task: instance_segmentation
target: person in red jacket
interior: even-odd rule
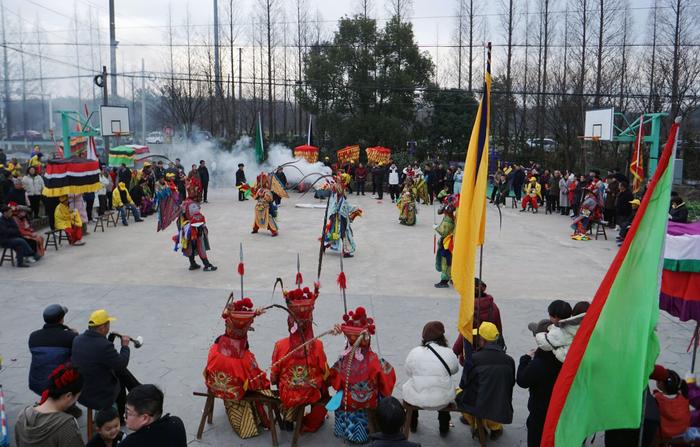
[[[473,328],[479,327],[482,322],[491,322],[497,326],[501,340],[503,339],[503,332],[500,311],[492,296],[486,293],[487,284],[475,277],[475,300],[474,307]],[[453,351],[458,357],[462,366],[464,366],[464,354],[463,349],[464,339],[460,333],[453,346]]]

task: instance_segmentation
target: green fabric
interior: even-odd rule
[[[687,272],[700,273],[700,260],[694,260],[689,259],[685,260],[664,259],[664,264],[663,268],[666,270],[682,272]]]
[[[259,117],[258,124],[255,136],[255,154],[257,163],[262,163],[264,159],[264,149],[262,131],[261,121]]]
[[[627,253],[610,287],[607,300],[592,331],[557,424],[554,443],[558,447],[580,446],[587,436],[607,429],[639,427],[641,421],[643,394],[660,349],[655,330],[659,312],[658,302],[660,273],[667,224],[673,166],[671,162],[660,178]]]

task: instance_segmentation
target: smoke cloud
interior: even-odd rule
[[[274,143],[269,146],[267,153],[267,160],[261,164],[256,163],[253,140],[248,136],[243,136],[231,147],[230,151],[223,149],[214,142],[206,141],[197,143],[189,142],[178,142],[171,145],[149,145],[152,154],[164,155],[173,160],[179,157],[185,169],[185,173],[189,172],[192,164],[198,164],[200,160],[205,160],[210,172],[210,186],[215,187],[233,187],[235,183],[235,174],[239,163],[243,163],[248,181],[252,183],[261,171],[271,172],[279,165],[296,160],[294,164],[297,169],[290,167],[285,167],[284,172],[289,184],[296,184],[305,176],[312,173],[325,174],[331,174],[331,169],[320,162],[310,163],[303,159],[294,158],[292,150],[284,145]],[[307,184],[314,182],[319,176],[313,175],[303,181]]]

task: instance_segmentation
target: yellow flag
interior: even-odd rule
[[[487,64],[484,80],[484,89],[471,135],[465,161],[464,173],[456,217],[456,226],[454,232],[454,245],[451,272],[452,281],[460,296],[458,330],[468,341],[472,342],[472,332],[474,308],[474,287],[475,265],[477,246],[483,245],[485,224],[490,126],[491,51],[491,44],[488,43]]]

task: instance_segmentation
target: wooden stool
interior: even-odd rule
[[[66,232],[62,230],[57,230],[57,231],[59,235],[58,240],[58,244],[61,245],[62,245],[62,243],[65,239],[65,242],[70,243],[70,241]]]
[[[475,429],[477,432],[480,447],[486,447],[488,437],[487,436],[484,420],[481,418],[475,418],[475,425],[476,425]]]
[[[279,445],[278,437],[276,429],[276,423],[280,420],[279,411],[279,399],[261,394],[254,391],[248,391],[242,400],[254,404],[259,403],[267,408],[267,413],[270,423],[270,432],[272,440],[272,445],[276,447]],[[193,396],[207,397],[197,433],[197,439],[201,439],[204,431],[205,423],[213,424],[213,415],[214,405],[216,397],[212,394],[208,392],[198,392],[194,391]]]
[[[462,413],[462,411],[457,407],[455,402],[451,402],[450,404],[443,408],[439,410],[425,410],[403,401],[402,403],[404,408],[406,411],[406,419],[404,427],[404,434],[408,440],[410,433],[410,425],[412,417],[414,412],[419,411],[444,411],[452,413]]]
[[[104,220],[105,220],[104,216],[97,216],[95,220],[95,224],[94,226],[93,233],[95,233],[99,226],[100,230],[101,228],[101,232],[105,232]]]
[[[600,235],[603,235],[605,240],[607,240],[607,236],[605,228],[608,223],[605,221],[591,221],[589,225],[589,235],[594,236],[597,241]],[[593,226],[595,226],[595,235],[593,233]]]
[[[106,227],[109,229],[110,225],[116,228],[117,226],[117,220],[116,216],[115,211],[111,210],[110,211],[106,211],[103,217],[106,218]]]
[[[291,447],[297,447],[300,436],[303,423],[304,412],[306,405],[301,405],[296,407],[297,411],[296,419],[294,425],[293,435],[291,445]],[[315,405],[326,405],[330,399],[330,397],[322,397]],[[370,410],[368,410],[368,419],[370,422],[370,426],[369,431],[372,432],[373,428],[373,417],[369,417]]]
[[[59,246],[59,239],[56,238],[56,233],[63,233],[59,230],[51,230],[44,232],[44,233],[46,237],[45,246],[45,251],[50,246],[56,247],[55,248],[56,252],[57,251]]]
[[[15,266],[15,262],[13,254],[13,249],[9,247],[4,247],[3,249],[2,256],[0,259],[0,266],[2,266],[4,262],[4,261],[8,260],[10,261],[12,266]]]

